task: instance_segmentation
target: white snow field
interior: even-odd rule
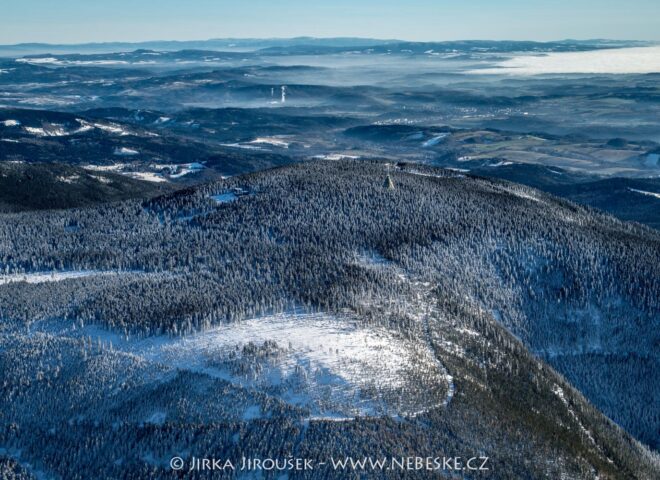
[[[36,272],[28,273],[0,274],[0,286],[12,283],[20,282],[24,282],[32,284],[37,284],[51,282],[57,282],[70,279],[82,278],[92,276],[99,276],[118,275],[124,272],[114,271],[88,270],[77,270],[73,271]],[[137,273],[135,272],[126,272],[127,273]]]
[[[114,152],[113,153],[114,155],[123,156],[128,156],[139,155],[140,152],[134,149],[126,147],[122,147],[120,148],[115,148]]]
[[[321,154],[312,156],[313,159],[328,160],[336,161],[348,159],[351,160],[355,160],[361,157],[357,155],[352,155],[340,153],[330,153],[328,154]]]
[[[279,137],[276,136],[272,137],[258,137],[247,143],[252,144],[258,144],[256,145],[262,144],[269,145],[282,148],[289,148],[290,143],[283,139],[287,137]]]
[[[289,403],[309,409],[311,418],[342,420],[358,416],[389,415],[394,417],[415,415],[442,404],[448,388],[447,381],[432,352],[425,343],[413,342],[399,334],[377,327],[364,327],[348,316],[342,317],[321,313],[281,313],[218,326],[183,338],[159,336],[143,338],[126,338],[93,325],[75,328],[57,334],[89,337],[112,344],[112,348],[173,369],[199,372],[228,381],[245,388],[255,389]],[[50,325],[47,329],[51,333],[60,327]],[[440,395],[432,385],[440,386]]]
[[[160,175],[152,172],[119,172],[122,174],[135,179],[145,181],[156,183],[163,183],[168,181]]]
[[[469,72],[476,74],[500,74],[523,75],[556,74],[644,74],[660,72],[660,45],[650,47],[644,47],[609,49],[579,52],[557,52],[541,55],[520,55],[505,60],[497,64],[494,68],[478,69]]]

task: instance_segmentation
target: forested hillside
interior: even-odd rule
[[[0,444],[15,458],[63,478],[168,477],[168,458],[182,452],[197,456],[294,455],[323,459],[331,455],[483,455],[491,458],[491,471],[465,474],[468,478],[652,478],[660,466],[657,456],[639,442],[658,449],[659,416],[650,399],[659,398],[660,254],[660,232],[619,220],[520,185],[468,176],[456,171],[362,161],[316,161],[240,176],[154,198],[61,211],[2,214],[0,227],[0,363],[3,373]],[[340,471],[299,472],[301,478],[346,478]],[[400,472],[381,472],[383,478],[400,478]]]

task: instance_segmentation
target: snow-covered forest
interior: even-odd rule
[[[649,401],[660,396],[657,382],[660,315],[660,234],[654,229],[627,223],[521,185],[469,176],[457,171],[350,160],[320,160],[217,181],[145,201],[132,200],[83,209],[3,214],[0,230],[0,367],[3,373],[0,401],[0,450],[6,458],[0,467],[13,472],[12,458],[31,465],[32,473],[49,472],[62,478],[167,477],[168,458],[180,451],[229,457],[243,453],[273,455],[405,454],[409,451],[458,455],[466,451],[493,455],[493,478],[562,477],[651,478],[659,460],[645,445],[657,449],[658,411]]]

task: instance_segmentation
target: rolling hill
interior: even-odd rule
[[[235,177],[153,198],[77,210],[4,214],[0,226],[0,364],[4,373],[0,444],[36,470],[69,477],[121,476],[129,466],[136,478],[166,478],[171,456],[239,458],[242,453],[275,457],[299,456],[320,462],[342,457],[488,457],[486,470],[418,470],[417,477],[462,475],[469,478],[652,478],[659,466],[657,455],[641,442],[654,446],[659,420],[648,399],[657,398],[659,282],[660,235],[647,227],[629,224],[528,187],[415,165],[392,167],[376,161],[314,161]],[[288,473],[291,478],[345,478],[347,472],[320,466],[314,471]],[[401,478],[401,470],[379,470],[379,478]],[[388,171],[395,188],[383,186]]]

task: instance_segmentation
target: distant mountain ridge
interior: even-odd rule
[[[100,42],[75,44],[25,43],[10,45],[0,45],[0,57],[12,57],[25,55],[50,53],[55,54],[80,53],[109,53],[142,49],[162,51],[197,50],[222,51],[251,51],[265,49],[296,49],[302,51],[311,49],[326,50],[343,50],[353,48],[376,47],[388,47],[422,49],[434,48],[445,49],[464,49],[470,46],[484,46],[506,48],[514,46],[520,50],[547,47],[586,50],[605,48],[615,48],[650,45],[654,42],[631,40],[607,40],[603,39],[585,40],[562,40],[546,42],[529,41],[467,40],[435,41],[422,42],[393,39],[378,39],[351,37],[317,38],[311,37],[263,39],[252,38],[238,39],[233,38],[201,40],[168,40],[133,42]]]

